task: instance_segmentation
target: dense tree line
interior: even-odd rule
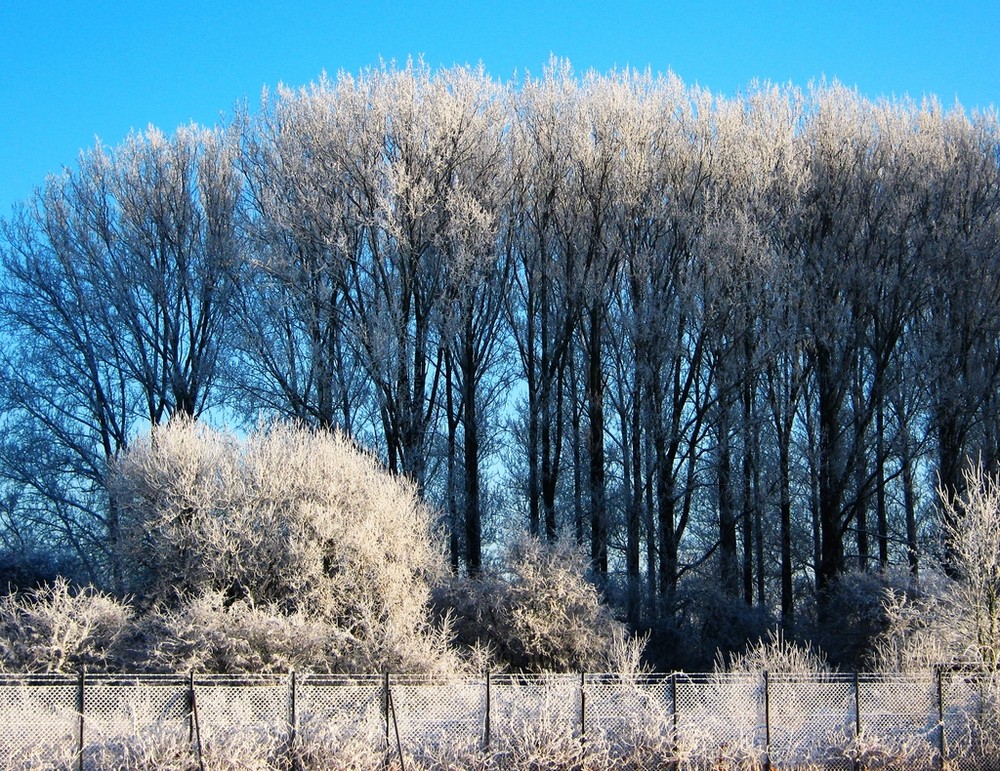
[[[512,530],[524,528],[549,540],[567,533],[589,548],[594,570],[634,622],[671,614],[685,575],[709,576],[727,597],[794,617],[802,591],[826,589],[849,569],[872,570],[905,563],[915,573],[929,546],[927,516],[938,483],[950,501],[960,501],[970,458],[991,469],[1000,458],[1000,129],[996,115],[903,100],[873,102],[835,83],[801,89],[758,84],[739,96],[721,97],[668,76],[624,72],[580,77],[555,60],[540,77],[503,85],[478,70],[384,67],[265,95],[223,129],[184,128],[169,137],[154,129],[82,154],[77,167],[52,177],[3,223],[2,529],[5,552],[59,560],[102,586],[120,583],[120,514],[106,493],[106,471],[141,431],[176,417],[253,424],[262,417],[292,418],[322,429],[340,429],[377,450],[390,470],[409,477],[440,510],[454,571],[477,575]]]

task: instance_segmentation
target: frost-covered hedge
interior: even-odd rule
[[[376,459],[344,435],[287,424],[268,424],[244,436],[177,418],[136,443],[111,468],[109,487],[120,527],[119,560],[107,582],[118,584],[117,596],[65,583],[5,598],[0,605],[0,667],[12,671],[70,672],[85,666],[89,671],[311,672],[454,672],[491,667],[520,671],[600,671],[637,652],[587,576],[588,560],[570,543],[547,545],[527,537],[512,545],[503,569],[470,581],[447,575],[434,515],[411,483],[384,470]]]

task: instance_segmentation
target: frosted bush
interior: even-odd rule
[[[488,571],[474,579],[456,580],[438,595],[438,605],[450,611],[458,641],[470,647],[478,645],[491,651],[498,666],[524,672],[603,671],[613,664],[637,666],[642,650],[626,650],[625,627],[614,619],[610,610],[602,601],[597,587],[587,579],[588,561],[573,542],[567,541],[546,544],[535,538],[523,535],[509,548],[503,571]]]
[[[113,670],[122,666],[131,620],[131,612],[127,606],[110,596],[90,588],[75,591],[65,579],[58,579],[51,585],[26,593],[15,593],[0,598],[0,671],[16,672],[55,673],[77,672],[83,668],[97,672]]]
[[[617,674],[625,682],[634,683],[639,677],[650,673],[653,669],[644,661],[644,653],[650,635],[636,636],[629,635],[625,626],[620,626],[613,630],[610,644],[605,654],[606,672]]]
[[[877,670],[907,674],[925,674],[938,666],[970,666],[977,669],[981,666],[975,645],[974,624],[960,587],[943,573],[927,567],[908,590],[884,591],[881,598],[887,621],[885,629],[876,641],[874,659]]]
[[[452,667],[443,635],[428,624],[429,585],[442,575],[444,563],[439,541],[432,529],[433,515],[409,482],[386,472],[372,454],[361,450],[345,435],[284,424],[267,425],[242,438],[188,420],[176,419],[133,446],[113,467],[109,485],[122,520],[125,583],[141,608],[153,609],[169,631],[157,653],[164,659],[224,667],[278,669],[285,663],[324,660],[318,668],[421,671]],[[195,653],[201,647],[215,653]]]
[[[1000,672],[1000,479],[988,474],[979,463],[964,473],[965,492],[957,499],[941,491],[941,516],[947,564],[937,569],[924,569],[920,580],[904,590],[885,591],[881,597],[887,623],[877,642],[876,656],[879,667],[900,672],[925,671],[939,665]]]
[[[774,622],[765,609],[758,606],[750,607],[741,596],[732,596],[723,591],[714,575],[693,573],[686,576],[669,598],[669,605],[663,608],[660,618],[654,621],[649,654],[657,662],[657,668],[664,671],[677,670],[701,672],[711,669],[719,651],[728,654],[744,650],[750,642],[765,635]]]
[[[119,769],[123,771],[187,771],[197,766],[195,749],[189,740],[188,732],[154,726],[141,732],[136,731],[95,745],[89,742],[86,753],[88,767],[100,769]]]
[[[910,593],[914,587],[914,578],[905,566],[875,571],[853,570],[840,575],[815,599],[812,608],[804,607],[799,631],[810,636],[836,666],[845,671],[863,671],[876,668],[876,648],[890,621],[884,602],[885,596]]]
[[[822,651],[814,649],[810,643],[801,644],[787,641],[780,630],[773,630],[764,638],[760,638],[742,653],[731,656],[727,662],[720,654],[715,669],[716,674],[760,676],[765,671],[772,675],[797,675],[807,677],[821,677],[832,672]]]
[[[384,767],[386,757],[385,734],[379,719],[375,720],[350,718],[350,730],[344,730],[344,725],[325,716],[305,716],[300,723],[292,753],[293,768],[333,771],[364,771]]]
[[[509,582],[500,615],[500,629],[510,629],[510,638],[505,645],[508,660],[519,668],[536,671],[580,671],[604,669],[607,657],[613,645],[616,631],[621,632],[621,626],[614,619],[609,608],[603,604],[596,586],[586,578],[589,563],[575,544],[566,539],[550,545],[526,536],[514,544],[508,557]]]
[[[259,608],[242,599],[226,606],[222,594],[214,592],[192,599],[180,608],[154,611],[140,622],[145,638],[153,642],[147,653],[147,669],[165,672],[190,671],[217,673],[251,672],[258,673],[282,673],[290,671],[326,671],[335,666],[346,668],[360,645],[348,635],[328,623],[302,613],[283,614],[268,606]]]
[[[16,746],[12,749],[7,747],[4,740],[0,738],[0,751],[4,760],[4,768],[8,771],[38,771],[69,770],[77,767],[75,749],[65,742],[54,746],[42,744],[27,747]]]

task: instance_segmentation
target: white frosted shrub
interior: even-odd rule
[[[552,671],[591,670],[604,669],[607,658],[614,644],[615,632],[621,632],[621,625],[613,619],[610,609],[601,602],[601,597],[595,585],[587,579],[588,562],[576,545],[566,539],[550,546],[536,539],[524,538],[517,542],[510,555],[510,581],[506,608],[515,650],[519,648],[529,668]]]
[[[957,579],[953,588],[958,600],[966,609],[968,651],[965,655],[992,672],[1000,671],[1000,478],[994,474],[989,474],[980,462],[967,469],[964,475],[965,491],[958,501],[941,491],[942,514],[950,571]]]
[[[748,646],[744,652],[731,656],[727,663],[720,654],[715,669],[716,674],[757,676],[766,671],[773,675],[794,675],[808,677],[820,677],[832,673],[824,652],[814,649],[809,642],[802,644],[786,640],[780,630],[773,630],[765,637]]]
[[[77,672],[84,668],[97,672],[113,670],[122,666],[131,620],[131,612],[127,606],[114,598],[93,589],[74,590],[65,579],[58,579],[54,584],[24,594],[16,593],[0,598],[0,671],[44,673],[60,673]]]
[[[190,634],[240,636],[253,652],[246,655],[247,665],[277,668],[282,658],[309,660],[319,652],[335,657],[328,667],[423,670],[443,667],[446,645],[428,621],[429,586],[443,571],[442,553],[432,528],[433,515],[410,483],[386,472],[372,454],[362,451],[347,436],[283,424],[266,425],[242,439],[187,420],[174,420],[131,448],[112,470],[110,487],[123,524],[126,587],[143,607],[156,609],[176,634],[161,651],[187,661]],[[307,620],[331,626],[330,634],[319,639],[311,625],[304,637],[316,641],[311,653],[264,651],[258,642],[270,635],[253,631],[280,622],[287,626],[273,637],[297,638],[296,624]],[[241,660],[219,640],[219,662]]]
[[[919,580],[905,590],[886,591],[883,595],[883,606],[888,622],[877,642],[876,659],[881,668],[905,672],[925,671],[939,665],[985,670],[994,673],[1000,671],[1000,480],[977,463],[964,473],[965,492],[957,499],[940,491],[943,534],[947,545],[947,569],[924,569]]]
[[[635,651],[624,652],[624,626],[615,620],[596,587],[587,577],[588,562],[577,545],[566,539],[550,544],[524,535],[508,550],[503,572],[487,572],[474,579],[457,580],[438,596],[438,604],[451,613],[458,640],[467,646],[489,649],[501,667],[528,672],[603,671],[618,664],[622,657],[632,659],[640,655]]]
[[[166,672],[189,671],[227,673],[233,672],[282,673],[292,670],[323,672],[334,666],[347,666],[357,643],[332,625],[302,613],[282,614],[271,606],[257,607],[242,599],[226,605],[223,595],[215,592],[202,595],[175,609],[162,609],[149,613],[139,624],[145,638],[152,643],[147,650],[147,669]]]
[[[882,604],[887,620],[885,629],[876,641],[874,657],[876,670],[909,674],[925,674],[938,666],[958,666],[978,669],[983,667],[976,641],[975,616],[970,611],[965,593],[959,583],[948,577],[941,571],[928,566],[907,590],[886,590],[882,596]]]

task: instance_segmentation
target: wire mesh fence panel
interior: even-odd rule
[[[581,677],[577,675],[497,675],[491,679],[490,713],[491,717],[490,753],[498,768],[529,768],[576,767],[582,765],[583,749],[581,729],[583,714]]]
[[[189,686],[186,678],[146,676],[142,678],[89,677],[84,692],[85,738],[84,749],[85,767],[96,769],[146,767],[167,767],[182,758],[191,758],[193,749]]]
[[[982,688],[978,678],[970,677],[952,677],[944,676],[941,687],[943,707],[942,713],[946,755],[955,769],[978,769],[981,764],[980,740],[978,728],[979,721],[978,716],[982,708]]]
[[[581,683],[579,675],[496,675],[491,682],[491,737],[493,741],[525,741],[579,736],[581,723]]]
[[[965,674],[959,673],[943,673],[942,686],[943,720],[946,756],[950,767],[958,771],[978,771],[982,769],[1000,769],[1000,711],[997,697],[999,684],[995,676],[984,674]]]
[[[335,759],[358,758],[361,767],[365,766],[364,758],[373,767],[382,756],[386,747],[384,703],[384,678],[378,675],[345,676],[341,675],[311,675],[298,678],[295,695],[297,753],[304,758],[306,767],[320,768],[333,765]]]
[[[0,678],[0,758],[11,768],[69,767],[74,763],[79,751],[80,725],[78,706],[79,688],[77,678],[62,676],[30,676],[22,678]]]
[[[851,769],[856,723],[854,680],[852,676],[806,676],[770,675],[768,682],[770,753],[771,763],[776,766],[819,766],[832,769]]]
[[[596,674],[585,677],[585,718],[584,727],[588,745],[598,741],[613,759],[631,758],[633,767],[642,768],[660,768],[675,758],[674,721],[671,677],[667,675],[653,675],[624,678],[616,675]]]
[[[766,741],[766,728],[764,720],[763,681],[757,676],[714,674],[710,675],[679,675],[676,680],[677,742],[679,756],[706,758],[719,764],[752,764],[762,759]]]
[[[936,768],[940,765],[939,749],[937,684],[935,678],[930,675],[915,677],[866,676],[858,680],[858,704],[860,731],[856,749],[858,761],[864,765],[874,765],[886,762],[904,763],[907,769]]]
[[[404,750],[412,752],[429,747],[441,748],[477,746],[483,742],[486,719],[487,696],[485,679],[447,680],[431,677],[393,676],[390,680],[392,707],[395,714],[394,731],[397,727]]]
[[[205,759],[223,759],[238,766],[246,758],[278,759],[286,753],[291,739],[290,710],[290,686],[286,677],[209,676],[196,678],[194,685],[197,739]]]
[[[976,746],[979,756],[985,761],[983,767],[990,769],[1000,769],[1000,684],[997,673],[982,677],[981,708],[977,716]]]

